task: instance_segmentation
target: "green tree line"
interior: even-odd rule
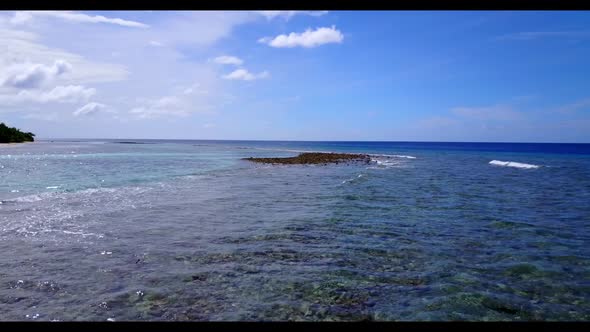
[[[0,143],[17,143],[30,141],[30,142],[34,141],[35,134],[28,132],[23,132],[18,129],[13,127],[9,127],[3,123],[0,123]]]

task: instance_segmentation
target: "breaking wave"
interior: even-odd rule
[[[362,174],[359,174],[355,177],[342,181],[342,184],[349,183],[355,181],[364,177],[365,175],[361,173]]]
[[[540,167],[539,165],[529,164],[516,162],[510,161],[505,161],[493,160],[489,162],[489,164],[497,166],[513,167],[517,168],[528,169],[535,169]]]
[[[412,159],[416,159],[416,157],[415,156],[407,155],[398,155],[380,154],[370,154],[370,156],[384,157],[395,158],[401,158]]]

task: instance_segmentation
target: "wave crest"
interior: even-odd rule
[[[416,159],[416,157],[415,156],[407,155],[398,155],[380,154],[368,154],[371,156],[375,156],[379,157],[379,156],[383,157],[396,158]]]
[[[493,160],[489,162],[489,164],[497,166],[513,167],[517,168],[528,169],[535,169],[540,167],[539,165],[529,164],[516,162],[510,161],[505,161]]]

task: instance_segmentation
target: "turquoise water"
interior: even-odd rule
[[[173,141],[142,140],[130,145],[111,140],[83,140],[79,141],[44,141],[0,147],[0,298],[0,318],[4,320],[482,320],[589,320],[590,308],[590,144],[554,144],[327,142]],[[373,154],[371,165],[262,165],[239,160],[244,157],[291,156],[300,151],[360,152]]]

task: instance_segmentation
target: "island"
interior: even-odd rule
[[[0,123],[0,143],[16,143],[29,142],[33,142],[35,134],[28,132],[23,132],[18,129],[13,127],[9,127],[3,123]]]
[[[369,155],[363,154],[333,153],[317,153],[302,153],[295,157],[273,158],[257,158],[251,157],[242,159],[245,160],[261,163],[276,164],[323,164],[334,163],[336,164],[346,162],[355,162],[370,163],[371,159]]]

